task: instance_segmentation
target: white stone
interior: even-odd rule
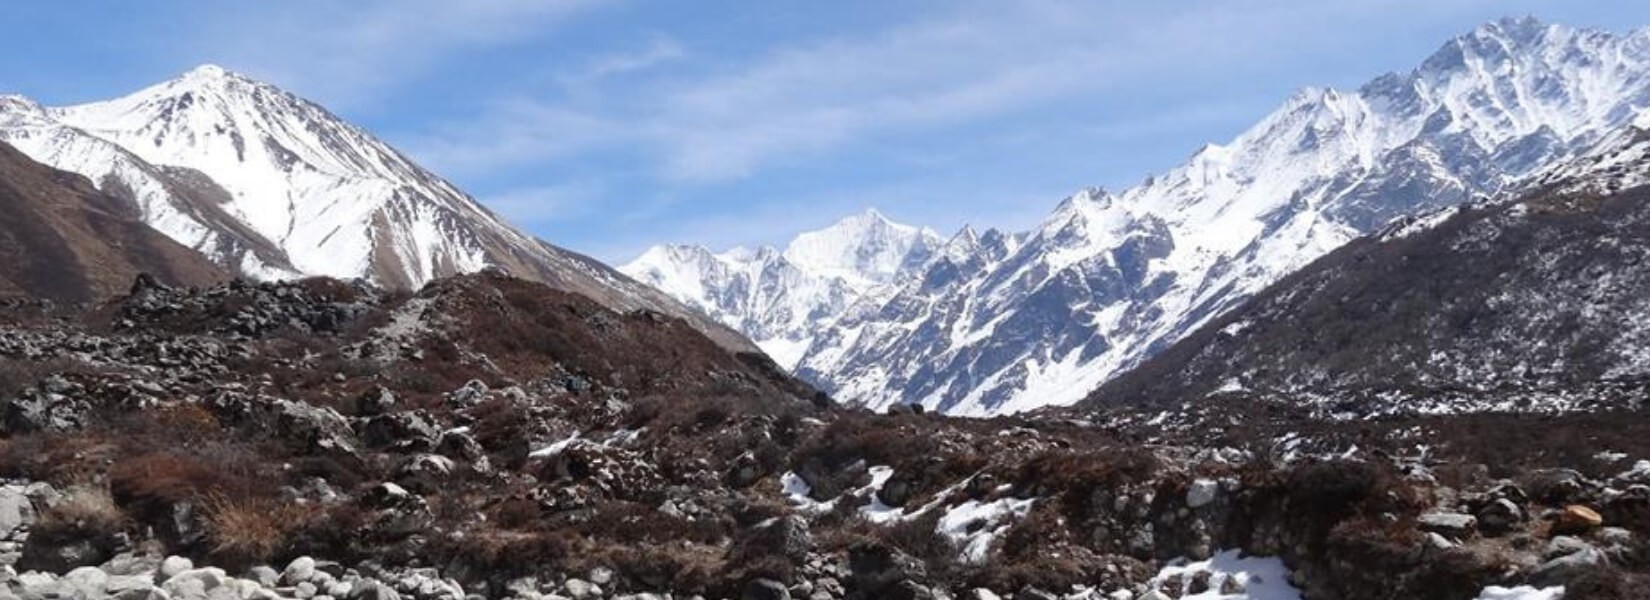
[[[1197,479],[1188,487],[1186,502],[1188,507],[1195,509],[1203,507],[1213,502],[1219,489],[1218,482],[1208,479]]]

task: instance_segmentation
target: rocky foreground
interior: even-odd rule
[[[650,312],[618,314],[581,298],[493,273],[439,281],[410,296],[327,280],[175,290],[141,280],[123,300],[82,309],[12,301],[0,314],[0,496],[0,595],[27,598],[315,599],[452,598],[1040,598],[1469,599],[1500,592],[1570,598],[1635,598],[1650,582],[1650,424],[1640,412],[1423,415],[1332,421],[1270,405],[1050,414],[982,420],[841,410],[758,355],[732,354],[678,320]]]

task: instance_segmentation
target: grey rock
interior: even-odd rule
[[[741,596],[742,600],[791,600],[791,594],[789,590],[783,583],[769,579],[756,579],[749,582],[745,587]]]
[[[577,578],[571,578],[563,583],[562,587],[568,596],[576,600],[585,600],[590,598],[599,597],[601,593],[600,587],[588,581]]]
[[[1219,491],[1219,482],[1208,479],[1196,479],[1189,487],[1187,492],[1186,503],[1189,508],[1196,509],[1209,505],[1214,501]]]
[[[316,562],[312,557],[303,556],[295,559],[288,564],[282,572],[279,579],[280,583],[291,586],[297,586],[301,583],[309,582],[316,574]]]
[[[1517,503],[1510,499],[1503,497],[1495,500],[1479,511],[1477,515],[1478,529],[1488,535],[1499,535],[1513,530],[1527,518],[1524,511]]]
[[[153,555],[143,554],[123,553],[102,564],[99,568],[111,576],[123,576],[152,575],[159,568],[161,560]]]
[[[0,487],[0,538],[10,539],[19,530],[32,524],[37,517],[32,502],[22,486],[9,485]]]
[[[161,563],[157,572],[157,583],[163,583],[167,580],[187,571],[193,570],[194,566],[191,560],[185,557],[177,556],[168,556]]]
[[[401,594],[392,588],[374,580],[364,580],[359,584],[355,584],[355,588],[347,600],[401,600]]]
[[[162,585],[162,589],[175,600],[199,600],[207,598],[207,594],[211,591],[222,586],[229,579],[221,569],[207,567],[183,571],[168,579]]]
[[[1421,530],[1459,538],[1471,534],[1475,529],[1477,522],[1476,518],[1471,515],[1456,513],[1433,512],[1421,515],[1418,520]]]
[[[1442,535],[1435,532],[1427,532],[1426,537],[1427,547],[1436,550],[1446,550],[1454,548],[1458,545]]]
[[[970,591],[968,596],[969,600],[1001,600],[1000,596],[991,590],[986,588],[975,588]]]
[[[590,570],[587,576],[588,580],[596,585],[605,586],[609,585],[612,581],[614,573],[611,569],[604,567],[597,567]]]
[[[1557,536],[1549,541],[1543,555],[1545,559],[1552,559],[1570,555],[1593,548],[1593,546],[1578,538],[1567,536]]]
[[[248,572],[249,578],[257,582],[264,587],[275,587],[279,583],[281,574],[274,570],[273,568],[266,565],[259,565],[251,568]]]
[[[82,594],[86,597],[97,597],[105,594],[105,586],[108,581],[108,575],[98,568],[88,566],[74,569],[65,574],[58,582],[59,586],[72,589],[78,594]]]
[[[382,386],[375,386],[358,396],[356,403],[356,410],[358,415],[368,417],[386,414],[396,405],[396,397],[389,389]]]
[[[1570,578],[1591,567],[1605,563],[1606,557],[1597,549],[1589,546],[1584,549],[1547,561],[1532,571],[1529,577],[1530,582],[1539,587],[1545,587],[1565,584]]]
[[[1031,586],[1026,586],[1014,594],[1014,600],[1059,600],[1058,596],[1050,592]]]

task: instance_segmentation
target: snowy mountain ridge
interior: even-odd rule
[[[1355,238],[1382,230],[1391,221],[1533,186],[1548,171],[1634,122],[1641,106],[1650,106],[1650,29],[1621,35],[1518,18],[1495,21],[1446,43],[1417,69],[1380,76],[1355,90],[1305,88],[1229,143],[1206,145],[1180,166],[1117,193],[1089,188],[1070,197],[1033,230],[960,245],[913,274],[880,306],[859,308],[813,338],[795,372],[846,402],[876,408],[905,401],[954,414],[983,415],[1070,404],[1277,280]]]
[[[654,246],[619,270],[659,289],[747,335],[782,366],[793,368],[818,331],[824,330],[861,302],[875,304],[893,292],[895,285],[926,265],[946,242],[933,231],[900,224],[871,209],[820,230],[801,233],[782,251],[774,247],[736,248],[718,254],[702,246],[678,245]]]
[[[255,279],[283,279],[302,276],[359,277],[390,288],[417,289],[433,279],[492,267],[589,296],[617,310],[651,309],[687,317],[719,341],[744,350],[751,347],[737,335],[592,259],[547,244],[514,228],[448,182],[421,167],[395,149],[316,104],[281,89],[209,64],[167,81],[112,100],[52,108],[19,96],[0,96],[0,138],[42,163],[86,176],[101,189],[132,201],[145,223],[224,266]]]

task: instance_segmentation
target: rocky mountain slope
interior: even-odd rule
[[[1355,90],[1305,89],[1233,141],[1200,149],[1187,163],[1118,193],[1088,189],[1067,199],[1037,228],[1023,233],[964,236],[953,259],[934,260],[887,301],[839,320],[804,352],[795,372],[846,402],[873,407],[913,402],[950,413],[979,415],[1074,403],[1105,381],[1150,357],[1294,270],[1356,238],[1379,230],[1391,220],[1525,188],[1541,173],[1631,122],[1639,108],[1650,103],[1650,31],[1622,35],[1541,23],[1529,18],[1493,22],[1447,43],[1414,71],[1384,75]]]
[[[1650,570],[1650,433],[1635,412],[1561,413],[1522,423],[1474,415],[1303,424],[1252,412],[1242,425],[1175,430],[1129,420],[955,419],[908,410],[877,414],[832,406],[758,355],[729,353],[679,320],[652,313],[623,314],[541,285],[490,273],[442,280],[411,295],[323,279],[179,290],[151,284],[93,310],[0,311],[0,514],[0,594],[29,598],[322,598],[366,600],[741,598],[835,600],[971,598],[1334,600],[1501,598],[1516,591],[1537,597],[1633,598]],[[1531,444],[1501,444],[1508,431],[1522,431]]]
[[[944,243],[934,232],[894,223],[873,209],[823,229],[800,234],[782,251],[768,246],[753,250],[740,248],[719,254],[700,246],[657,246],[620,268],[622,272],[659,289],[747,335],[784,367],[793,368],[818,334],[861,305],[876,306],[936,255]]]
[[[227,279],[230,275],[194,251],[175,242],[144,224],[125,202],[99,192],[84,177],[43,166],[0,141],[0,257],[0,296],[46,299],[61,302],[86,302],[109,298],[124,292],[141,272],[173,285],[204,285]]]
[[[1324,414],[1360,416],[1387,411],[1540,410],[1632,404],[1643,382],[1650,379],[1650,278],[1642,267],[1650,257],[1650,136],[1641,123],[1606,139],[1597,150],[1544,176],[1539,190],[1517,201],[1457,207],[1355,241],[1288,277],[1145,364],[1102,387],[1091,401],[1097,404],[1172,406],[1210,398],[1248,397],[1318,406]]]
[[[106,192],[126,198],[145,223],[230,269],[259,281],[316,275],[363,279],[391,288],[415,289],[436,278],[492,267],[588,296],[620,310],[651,309],[686,317],[730,347],[750,348],[740,336],[594,260],[544,243],[514,228],[461,191],[361,129],[346,123],[320,106],[278,88],[211,65],[117,99],[74,106],[46,107],[20,96],[0,97],[0,138],[47,165],[84,175]]]

